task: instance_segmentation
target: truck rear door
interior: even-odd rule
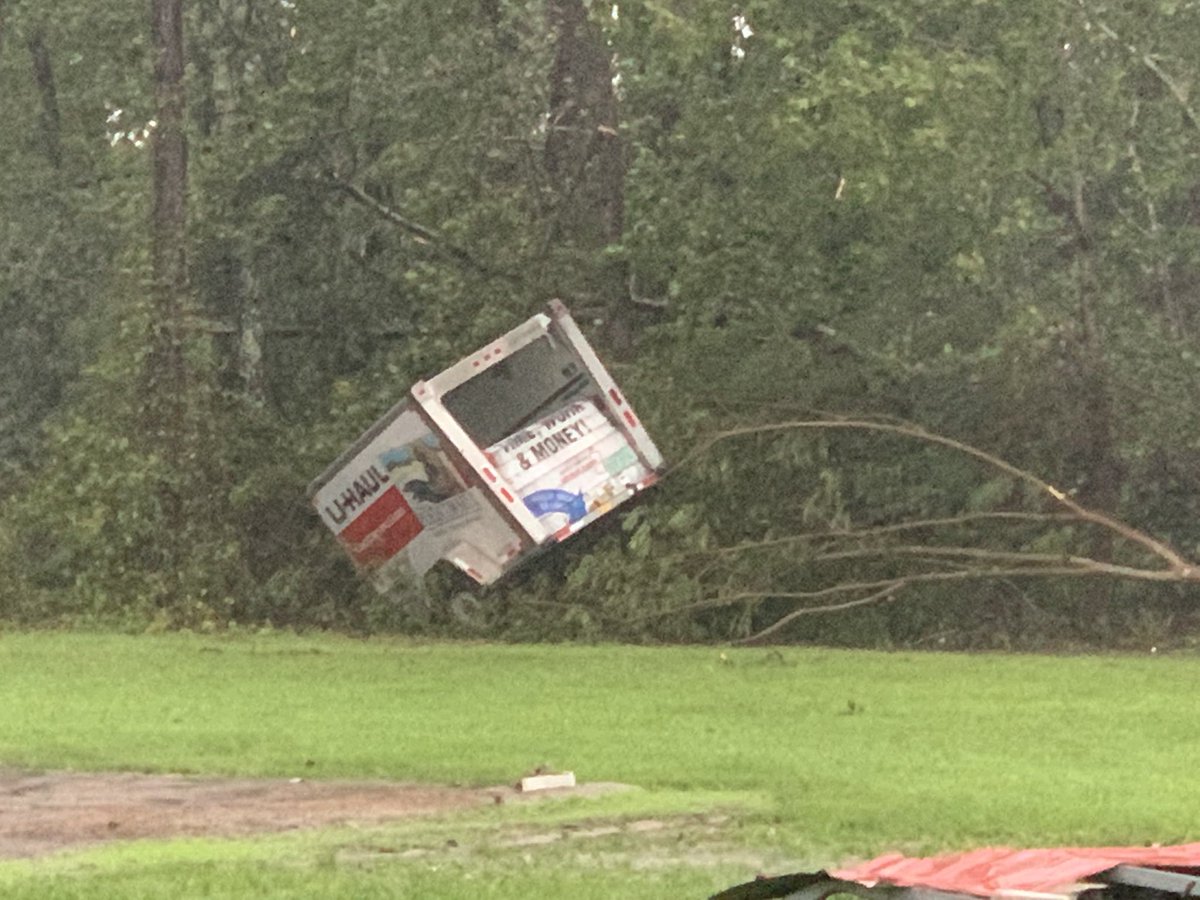
[[[413,387],[413,396],[431,420],[478,473],[498,505],[538,545],[566,538],[656,481],[664,460],[625,398],[562,304],[555,300],[547,314],[539,314],[446,371]]]

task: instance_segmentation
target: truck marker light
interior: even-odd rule
[[[478,583],[483,583],[484,579],[482,575],[476,569],[472,567],[460,558],[454,557],[451,561],[461,570]]]
[[[514,498],[512,494],[505,487],[501,487],[500,492],[501,494],[507,502],[512,503],[514,502]]]
[[[614,403],[618,406],[623,405],[623,399],[619,392],[616,388],[612,388],[608,391]]]
[[[624,412],[624,417],[631,427],[636,428],[638,427],[638,422],[637,420],[631,411],[627,409]]]
[[[488,479],[490,481],[494,483],[497,482],[497,476],[493,473],[491,469],[484,467],[482,470],[484,474]]]

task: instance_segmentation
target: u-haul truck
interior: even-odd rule
[[[406,573],[420,577],[444,559],[481,584],[489,584],[538,551],[573,534],[654,483],[663,467],[662,457],[627,400],[560,301],[552,301],[546,314],[539,314],[438,375],[411,386],[410,395],[386,413],[311,484],[308,493],[319,515],[341,542],[359,570],[385,592]]]

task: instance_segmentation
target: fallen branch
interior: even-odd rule
[[[882,602],[890,602],[903,589],[918,583],[946,582],[1021,577],[1042,577],[1054,575],[1100,575],[1111,574],[1098,569],[1036,567],[1027,569],[976,569],[947,572],[929,572],[895,578],[869,584],[835,586],[846,591],[874,588],[873,592],[853,600],[835,604],[802,607],[794,610],[757,632],[732,642],[736,644],[749,644],[761,642],[803,616],[835,612]],[[758,601],[794,595],[763,592],[757,595]],[[737,603],[756,598],[753,591],[737,595]],[[727,598],[729,602],[734,602],[734,598]]]
[[[732,642],[738,645],[746,645],[760,642],[781,630],[797,618],[806,615],[843,611],[849,609],[882,602],[889,602],[895,599],[895,595],[909,583],[904,579],[896,579],[891,583],[866,596],[845,602],[815,607],[803,607],[786,615],[769,626],[747,637]]]
[[[894,578],[873,582],[847,583],[810,591],[789,592],[747,591],[724,595],[720,595],[674,608],[653,611],[625,619],[628,622],[639,622],[681,614],[725,607],[748,602],[759,602],[769,599],[792,599],[796,600],[813,599],[864,590],[876,590],[885,589],[895,584],[899,579]],[[804,607],[811,612],[826,611],[835,611],[846,607],[842,604],[828,607]],[[862,605],[856,601],[850,601],[855,605]]]
[[[773,549],[786,546],[824,541],[849,541],[873,538],[917,530],[973,524],[978,522],[997,521],[1055,522],[1064,524],[1081,521],[1076,515],[1068,513],[1030,513],[1015,511],[993,511],[911,521],[887,525],[803,533],[758,541],[748,541],[729,546],[687,551],[664,558],[668,560],[677,560],[700,556],[729,556],[757,550]]]
[[[674,471],[688,464],[719,442],[744,436],[808,430],[855,430],[891,434],[945,447],[980,461],[1034,488],[1068,511],[1075,519],[1104,528],[1166,562],[1177,581],[1200,581],[1196,564],[1188,561],[1166,544],[1106,514],[1086,507],[1052,484],[986,451],[952,438],[926,430],[912,424],[858,419],[800,420],[734,428],[713,434],[676,466]]]
[[[887,434],[925,442],[961,453],[1032,487],[1064,510],[1060,512],[1005,511],[970,513],[869,527],[829,530],[682,553],[670,559],[704,558],[718,560],[753,551],[819,544],[803,561],[815,564],[875,559],[925,565],[926,570],[842,583],[807,591],[752,590],[723,593],[675,608],[647,613],[641,620],[771,600],[824,601],[855,595],[850,598],[799,606],[762,629],[734,643],[744,644],[764,641],[800,617],[841,611],[889,601],[913,585],[1036,577],[1110,577],[1161,583],[1200,582],[1200,568],[1163,542],[1103,512],[1086,507],[1063,490],[989,452],[912,424],[893,420],[830,417],[737,427],[712,434],[671,470],[677,471],[720,442],[747,436],[810,430],[853,430]],[[1072,554],[993,549],[931,543],[888,544],[887,538],[916,531],[999,522],[1085,523],[1104,529],[1166,564],[1164,568],[1145,568]],[[884,539],[881,544],[846,547],[846,542]]]
[[[747,602],[759,602],[770,599],[812,600],[859,591],[878,591],[893,588],[901,581],[905,584],[930,583],[1016,577],[1066,575],[1099,575],[1108,573],[1087,570],[1074,566],[1051,567],[1047,566],[958,570],[939,572],[924,572],[869,581],[841,583],[809,591],[741,591],[731,594],[720,595],[669,609],[656,610],[624,620],[636,622],[690,612],[720,608]],[[840,604],[833,608],[817,607],[805,607],[791,615],[805,615],[845,608]],[[853,601],[853,605],[863,605]]]

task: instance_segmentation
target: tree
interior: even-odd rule
[[[161,454],[171,471],[181,471],[188,464],[187,425],[188,382],[184,352],[184,318],[189,306],[187,211],[188,180],[184,74],[183,0],[152,0],[152,42],[156,115],[151,142],[152,188],[152,335],[148,369],[150,427],[161,436]],[[166,541],[174,541],[184,527],[184,499],[174,487],[166,487]],[[172,553],[168,564],[177,565],[177,554]]]
[[[1185,115],[1132,117],[1134,92],[1146,89],[1145,48],[1165,37],[1160,20],[1131,11],[1129,47],[1119,52],[1093,14],[1076,4],[986,10],[951,1],[904,13],[881,3],[853,8],[757,4],[734,16],[698,16],[681,4],[621,4],[616,41],[624,65],[625,110],[637,126],[627,205],[626,248],[636,272],[663,286],[672,310],[629,389],[677,456],[700,430],[753,430],[791,414],[889,412],[988,448],[1107,515],[1149,525],[1130,475],[1144,452],[1191,455],[1179,424],[1147,427],[1150,410],[1178,409],[1194,371],[1169,337],[1170,321],[1142,299],[1160,293],[1163,269],[1146,251],[1166,247],[1148,222],[1181,205],[1190,176],[1165,178],[1193,166],[1190,147],[1178,137]],[[631,520],[630,550],[673,560],[630,577],[653,587],[614,607],[610,628],[644,603],[649,615],[707,602],[697,578],[718,594],[819,591],[836,582],[855,583],[853,556],[828,559],[819,574],[805,556],[718,566],[702,554],[680,571],[679,542],[716,546],[805,539],[806,535],[973,516],[994,523],[1021,509],[1023,498],[1006,477],[978,481],[972,469],[925,446],[819,436],[801,440],[752,438],[732,449],[718,446],[657,513],[648,510]],[[1113,617],[1139,614],[1129,599],[1061,578],[1041,592],[1057,599],[1043,606],[1001,581],[969,598],[927,584],[923,600],[882,615],[887,633],[909,639],[972,618],[995,625],[997,609],[1040,608],[1102,634]],[[767,600],[724,613],[683,616],[667,635],[747,634],[787,613],[788,602]],[[998,553],[1079,551],[1072,531],[1023,529],[973,535]],[[637,591],[598,565],[580,565],[571,609],[605,617],[591,597]],[[1155,51],[1148,58],[1179,88],[1183,57]],[[1165,618],[1188,608],[1187,592],[1145,602]],[[1101,563],[1121,548],[1101,529],[1085,554]],[[1191,548],[1197,533],[1178,518],[1167,538]],[[1156,148],[1159,181],[1146,180],[1145,146]],[[1131,121],[1137,130],[1139,177],[1128,142]],[[1195,477],[1174,466],[1174,491]],[[1161,101],[1180,97],[1154,75]],[[1174,20],[1172,39],[1196,25]]]
[[[854,582],[868,561],[883,583],[913,570],[911,556],[867,557],[871,542],[836,549],[806,535],[855,534],[912,522],[949,522],[940,545],[1006,554],[1071,554],[1103,565],[1144,567],[1115,532],[1042,518],[1025,482],[997,470],[984,479],[969,457],[883,431],[765,433],[774,422],[895,417],[986,451],[1056,486],[1076,503],[1196,556],[1200,439],[1187,416],[1200,373],[1193,347],[1197,162],[1192,49],[1200,23],[1189,5],[1147,0],[1119,10],[1074,0],[1001,6],[942,0],[902,9],[882,0],[847,5],[756,0],[734,9],[667,0],[454,1],[451,5],[220,0],[182,6],[157,0],[158,32],[145,28],[143,3],[66,3],[50,18],[29,3],[7,0],[0,63],[7,130],[0,137],[0,317],[0,451],[5,457],[5,572],[80,609],[138,608],[171,620],[367,621],[365,602],[303,505],[303,484],[416,378],[437,370],[561,294],[589,327],[671,459],[715,432],[750,431],[717,444],[609,535],[485,604],[493,628],[511,633],[689,638],[747,635],[790,613],[793,595]],[[950,628],[964,644],[1026,638],[1048,621],[1098,623],[1129,610],[1130,587],[1096,591],[1086,579],[1059,578],[1033,590],[993,578],[964,593],[948,579],[905,582],[905,604],[865,604],[847,618],[800,617],[788,636],[914,642]],[[1190,615],[1190,588],[1170,583],[1144,602],[1161,618]],[[775,593],[760,601],[668,612],[737,593]],[[83,498],[70,513],[42,508],[36,498],[59,492]],[[777,541],[782,550],[701,553]],[[940,568],[981,559],[938,554]],[[177,25],[189,40],[175,55]]]
[[[589,19],[588,6],[581,0],[547,0],[547,14],[554,40],[554,56],[550,77],[545,148],[545,167],[555,207],[549,226],[552,240],[561,243],[568,253],[554,256],[560,270],[554,277],[566,289],[558,291],[604,309],[606,346],[621,356],[631,352],[634,326],[627,270],[617,259],[604,260],[605,249],[621,244],[624,232],[626,149],[622,136],[610,52],[600,28]],[[583,277],[574,281],[568,274],[573,268],[582,271]],[[578,259],[572,266],[571,253]]]
[[[53,168],[60,169],[64,160],[61,139],[61,120],[58,107],[57,92],[52,61],[46,43],[44,27],[39,25],[34,27],[28,38],[28,42],[34,79],[37,85],[41,100],[40,126],[42,134],[42,142],[47,159]]]

